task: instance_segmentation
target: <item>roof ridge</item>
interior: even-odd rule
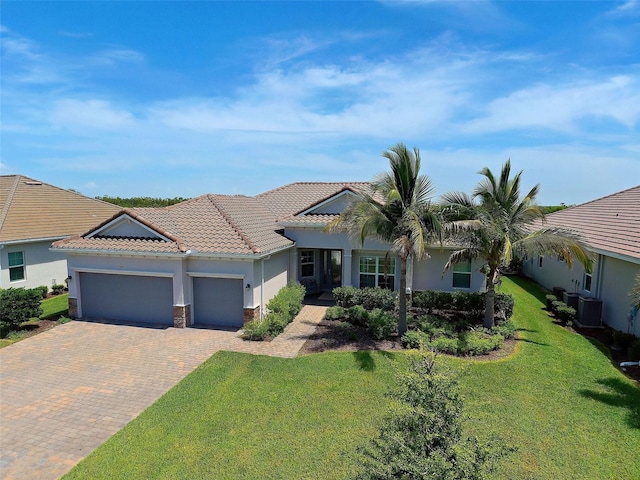
[[[0,212],[0,230],[1,230],[5,220],[9,211],[10,205],[12,201],[20,181],[22,177],[21,175],[15,175],[15,179],[7,197],[5,204]]]
[[[255,245],[235,222],[226,212],[222,207],[215,202],[215,195],[209,193],[207,196],[213,206],[215,207],[225,220],[248,247],[251,249],[252,253],[260,253],[260,249]],[[251,196],[246,198],[252,198]]]
[[[296,182],[292,182],[255,195],[256,198],[296,185],[346,185],[363,184],[372,183],[367,181],[329,181],[331,182],[323,181],[298,181]]]

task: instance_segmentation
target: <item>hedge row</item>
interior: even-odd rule
[[[367,310],[373,310],[377,308],[382,310],[389,311],[394,310],[397,300],[397,293],[387,289],[371,287],[357,288],[350,286],[341,286],[333,289],[333,296],[338,306],[348,309],[354,306],[359,305],[363,307]]]
[[[17,328],[20,324],[34,317],[39,317],[42,313],[41,303],[42,299],[42,291],[38,288],[31,289],[15,288],[11,288],[0,291],[0,326],[5,330],[9,330]]]
[[[244,327],[242,338],[249,340],[261,341],[268,338],[272,338],[283,332],[285,328],[295,317],[301,309],[305,293],[305,287],[298,283],[291,283],[283,288],[267,303],[266,307],[268,312],[262,320],[254,320],[247,323]]]
[[[469,316],[479,317],[483,315],[485,308],[485,293],[456,291],[450,292],[430,290],[430,291],[415,292],[413,296],[412,305],[418,308],[425,309],[429,314],[435,310],[454,310],[464,312],[468,312]],[[506,320],[512,317],[514,305],[514,300],[511,295],[500,293],[495,293],[494,307],[496,315],[503,316]]]

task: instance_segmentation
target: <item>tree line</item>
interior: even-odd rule
[[[106,195],[104,196],[95,196],[96,199],[120,206],[124,208],[147,207],[164,207],[176,204],[189,199],[187,198],[179,197],[169,198],[147,197],[134,197],[124,198],[119,196],[115,197]]]

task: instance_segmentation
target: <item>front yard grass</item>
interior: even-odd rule
[[[330,352],[287,360],[220,351],[77,466],[64,478],[162,478],[352,479],[357,468],[351,453],[376,433],[376,425],[390,403],[383,393],[392,385],[394,366],[404,361],[403,353],[365,352]],[[495,433],[519,450],[502,462],[496,479],[640,479],[640,388],[612,365],[601,345],[553,324],[543,309],[544,293],[526,280],[504,278],[501,291],[515,295],[516,303],[513,319],[520,332],[515,354],[498,361],[471,360],[441,356],[441,360],[459,371],[469,416],[465,427],[483,439]]]

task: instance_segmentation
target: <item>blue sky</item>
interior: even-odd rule
[[[523,169],[525,186],[541,183],[541,204],[580,203],[640,184],[640,1],[620,2],[451,2],[423,1],[339,2],[1,2],[2,39],[0,173],[19,173],[88,195],[190,197],[206,193],[255,194],[294,181],[368,180],[388,166],[379,153],[399,141],[421,149],[424,173],[432,178],[437,194],[453,190],[471,191],[483,166],[497,170],[508,157],[516,170]]]

